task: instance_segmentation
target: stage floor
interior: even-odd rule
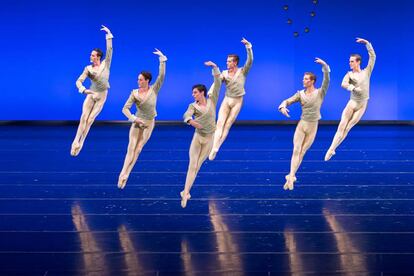
[[[68,154],[77,126],[0,126],[0,274],[55,275],[89,274],[98,275],[167,275],[174,274],[191,275],[195,273],[245,275],[255,272],[278,275],[284,273],[313,274],[379,275],[399,272],[414,273],[414,128],[410,126],[356,126],[330,162],[324,162],[323,158],[336,130],[335,126],[320,126],[315,142],[306,156],[297,174],[298,180],[293,191],[283,191],[284,177],[289,170],[294,126],[234,126],[215,161],[204,163],[191,191],[192,197],[185,209],[181,209],[179,192],[183,189],[188,163],[188,149],[194,132],[190,126],[156,126],[135,167],[124,190],[119,190],[116,185],[119,172],[122,166],[128,141],[128,125],[93,126],[81,153],[75,159]]]

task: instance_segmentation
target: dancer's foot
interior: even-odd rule
[[[294,188],[294,182],[296,182],[296,177],[288,175],[285,176],[286,182],[283,187],[284,190],[293,190]]]
[[[211,161],[215,159],[218,151],[218,149],[212,149],[210,153],[208,158],[210,159],[208,160],[212,160]]]
[[[120,175],[119,177],[118,184],[118,188],[120,189],[124,189],[126,185],[128,177],[124,176],[125,175]]]
[[[187,202],[191,197],[191,196],[188,192],[185,196],[184,191],[182,191],[180,192],[181,200],[181,207],[184,208],[186,207],[187,203]]]
[[[332,157],[332,156],[336,154],[334,150],[329,149],[326,154],[324,159],[325,161],[329,161]]]
[[[70,152],[71,156],[75,156],[74,157],[78,155],[80,151],[80,147],[81,148],[79,144],[80,143],[76,143],[74,142],[71,147],[71,151]]]

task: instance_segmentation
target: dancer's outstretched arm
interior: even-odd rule
[[[110,67],[112,59],[113,49],[112,42],[113,36],[111,32],[106,26],[102,25],[102,26],[101,30],[106,32],[106,49],[105,62],[105,66],[108,70]]]
[[[376,58],[376,54],[371,43],[368,40],[360,38],[358,38],[357,37],[356,42],[359,43],[365,44],[367,51],[368,51],[369,59],[367,67],[365,68],[370,76],[372,72],[375,64]]]
[[[315,62],[322,65],[323,76],[323,80],[322,85],[320,90],[322,94],[323,98],[325,96],[329,86],[330,80],[330,69],[328,64],[323,60],[319,58],[315,58]]]
[[[155,50],[153,53],[159,56],[159,63],[160,61],[159,68],[159,73],[157,78],[153,86],[153,90],[157,95],[165,79],[166,68],[166,64],[167,58],[160,50],[156,49]]]
[[[221,86],[222,80],[220,77],[221,72],[220,71],[217,65],[211,61],[208,61],[204,63],[204,64],[213,68],[212,71],[212,73],[214,77],[214,82],[210,88],[208,92],[208,95],[210,99],[215,103],[213,104],[217,104],[218,99]]]
[[[242,70],[243,70],[244,75],[247,75],[252,65],[253,61],[253,55],[252,48],[252,44],[244,38],[240,41],[245,45],[247,53],[247,58]]]

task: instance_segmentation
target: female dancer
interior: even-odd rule
[[[241,109],[243,101],[243,96],[245,95],[245,91],[244,87],[247,75],[252,65],[253,59],[252,44],[244,38],[240,41],[245,45],[247,53],[247,59],[245,64],[242,68],[238,68],[239,56],[232,54],[227,56],[227,70],[223,71],[222,76],[222,80],[225,82],[226,88],[225,96],[220,107],[218,117],[216,130],[214,136],[214,143],[209,158],[210,160],[214,160],[219,149],[226,138],[232,125],[235,121]]]
[[[293,190],[296,179],[295,175],[301,163],[306,152],[312,144],[316,135],[319,121],[321,117],[320,112],[321,105],[323,101],[329,86],[330,78],[329,74],[330,70],[326,62],[316,57],[315,62],[322,65],[323,77],[322,87],[318,89],[315,88],[316,77],[314,73],[308,72],[304,72],[303,83],[304,89],[298,92],[291,97],[282,102],[279,107],[279,111],[286,116],[290,118],[287,107],[295,102],[300,102],[302,107],[302,116],[296,128],[293,141],[294,147],[291,160],[290,173],[286,177],[286,182],[283,188],[286,189]]]
[[[150,137],[154,127],[156,114],[156,105],[158,94],[165,78],[166,64],[167,58],[160,50],[156,49],[153,53],[159,56],[159,73],[154,85],[149,85],[152,78],[151,72],[142,71],[138,77],[138,84],[139,88],[132,91],[122,110],[124,114],[132,124],[129,133],[129,142],[127,152],[122,170],[119,176],[118,184],[118,188],[123,189],[125,186],[130,173],[138,158],[144,146]],[[134,103],[136,104],[137,114],[133,115],[130,110]]]
[[[369,55],[369,59],[367,67],[361,71],[361,56],[357,54],[353,54],[350,56],[349,63],[351,71],[346,74],[342,82],[341,86],[351,92],[350,100],[348,102],[343,112],[338,128],[331,145],[326,154],[324,160],[326,161],[330,160],[335,153],[336,148],[341,144],[353,126],[355,126],[360,120],[366,110],[369,97],[370,78],[373,70],[376,58],[376,55],[371,43],[366,40],[358,37],[355,42],[365,44]]]
[[[84,101],[80,120],[77,132],[71,147],[71,156],[77,156],[83,147],[84,142],[92,124],[101,111],[106,100],[109,86],[109,76],[113,50],[112,45],[112,40],[113,36],[109,29],[102,25],[101,31],[102,30],[106,32],[106,54],[105,58],[101,63],[101,58],[103,54],[102,50],[96,48],[91,51],[90,60],[92,64],[85,67],[83,72],[77,80],[76,85],[79,92],[87,95]],[[88,76],[92,82],[90,89],[86,89],[83,83]]]
[[[190,191],[195,179],[202,164],[206,159],[212,147],[215,128],[216,126],[216,109],[221,83],[220,72],[216,64],[208,60],[204,65],[213,67],[214,82],[207,93],[207,89],[205,85],[201,84],[194,85],[192,89],[192,95],[196,101],[190,104],[184,115],[184,122],[192,126],[196,129],[192,140],[189,152],[189,157],[190,159],[186,179],[184,190],[180,192],[181,198],[181,204],[182,208],[185,208],[187,204],[187,200],[191,199]]]

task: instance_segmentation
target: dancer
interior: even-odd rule
[[[320,109],[328,88],[330,80],[330,69],[326,62],[316,57],[315,62],[322,65],[323,77],[322,87],[315,89],[316,75],[310,72],[304,72],[303,85],[305,89],[299,91],[291,97],[282,102],[279,107],[279,111],[286,116],[290,118],[287,107],[295,102],[300,102],[302,107],[302,113],[301,118],[296,128],[293,141],[294,145],[291,161],[290,172],[286,177],[286,182],[283,187],[286,190],[293,190],[296,179],[295,175],[301,163],[306,152],[312,144],[316,135],[319,121],[321,117],[320,113]]]
[[[349,63],[351,71],[348,72],[343,79],[341,86],[351,92],[350,99],[342,113],[341,120],[331,145],[326,154],[324,160],[328,162],[335,153],[336,149],[344,140],[353,126],[355,126],[360,120],[366,110],[369,97],[370,78],[373,70],[376,58],[375,52],[370,42],[361,38],[356,38],[356,42],[359,43],[365,44],[367,50],[369,55],[369,59],[367,67],[361,71],[361,56],[358,54],[353,54],[350,56]]]
[[[216,155],[227,136],[231,127],[235,121],[241,109],[245,92],[244,87],[247,75],[252,65],[253,59],[252,44],[244,38],[240,41],[245,45],[247,53],[247,59],[245,64],[242,68],[238,68],[239,56],[232,54],[228,55],[227,62],[227,70],[223,71],[221,76],[223,81],[225,82],[226,88],[225,96],[220,107],[218,117],[216,130],[214,136],[214,143],[209,157],[210,161],[215,159]]]
[[[79,92],[87,95],[83,103],[82,112],[77,132],[71,147],[71,155],[76,156],[80,153],[87,135],[96,117],[98,116],[102,109],[107,97],[109,85],[109,76],[113,50],[112,45],[112,40],[113,36],[110,30],[106,27],[102,25],[101,31],[102,30],[106,32],[106,54],[105,59],[101,62],[103,54],[102,50],[96,48],[91,52],[90,59],[92,64],[85,67],[83,72],[77,80],[76,85]],[[89,89],[88,89],[82,84],[88,76],[92,83]]]
[[[216,125],[215,121],[216,117],[216,109],[221,83],[220,71],[216,64],[208,60],[204,65],[213,67],[212,73],[214,77],[214,81],[207,94],[207,89],[205,85],[199,84],[194,85],[192,89],[192,94],[196,102],[190,104],[184,115],[184,122],[192,126],[196,129],[192,140],[189,152],[189,157],[190,159],[186,179],[184,190],[180,192],[181,198],[181,205],[184,209],[187,204],[187,200],[191,199],[190,191],[195,179],[202,164],[208,156],[213,144],[214,133]]]
[[[136,162],[144,146],[150,137],[154,127],[156,114],[156,105],[158,94],[165,78],[166,65],[167,57],[159,50],[156,48],[154,54],[159,56],[159,73],[154,85],[149,85],[152,79],[151,73],[146,71],[141,72],[138,77],[138,84],[139,88],[132,91],[122,110],[124,114],[132,124],[130,128],[129,137],[129,142],[127,152],[122,170],[119,176],[118,184],[118,188],[123,189],[125,186],[130,173]],[[134,103],[136,104],[137,114],[133,115],[130,110]]]

